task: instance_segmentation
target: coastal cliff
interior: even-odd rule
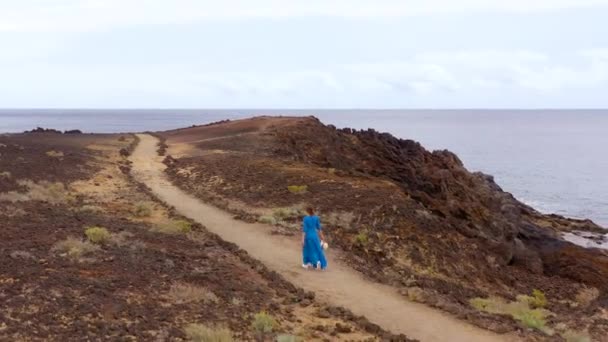
[[[579,247],[560,239],[560,232],[574,230],[601,232],[602,228],[587,220],[573,220],[553,215],[544,215],[519,201],[495,183],[492,176],[477,172],[469,172],[457,156],[449,151],[428,151],[418,143],[371,130],[340,129],[325,125],[315,118],[293,118],[261,117],[247,120],[222,123],[160,133],[168,146],[166,162],[168,174],[175,184],[204,199],[233,212],[242,219],[263,221],[275,225],[277,234],[296,235],[302,206],[312,205],[320,212],[332,244],[352,266],[376,281],[399,287],[405,296],[445,310],[496,331],[508,331],[519,326],[504,317],[489,315],[469,305],[474,299],[497,297],[510,301],[536,290],[550,300],[547,308],[556,314],[551,323],[584,328],[601,335],[608,327],[603,317],[608,275],[608,258],[603,251]],[[580,302],[583,293],[593,293],[592,300]]]

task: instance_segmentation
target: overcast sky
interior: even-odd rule
[[[0,107],[55,107],[272,108],[608,108],[608,0],[221,0],[0,0]]]

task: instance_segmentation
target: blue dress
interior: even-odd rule
[[[303,264],[305,265],[309,264],[315,267],[319,261],[323,270],[327,267],[327,263],[318,233],[322,229],[319,217],[315,215],[316,216],[305,216],[303,220],[303,231],[305,234],[303,250]]]

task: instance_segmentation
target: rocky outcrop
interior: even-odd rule
[[[501,189],[490,175],[469,172],[457,156],[446,150],[429,152],[415,141],[399,139],[387,133],[380,133],[372,129],[364,130],[340,129],[324,125],[314,118],[300,122],[295,130],[278,129],[274,132],[277,142],[274,152],[284,158],[334,169],[352,175],[370,176],[384,178],[397,184],[431,216],[424,222],[415,222],[422,229],[435,229],[439,223],[443,232],[457,232],[467,238],[478,240],[496,265],[520,267],[535,274],[559,275],[605,288],[598,279],[606,279],[604,256],[588,251],[557,239],[555,231],[574,229],[595,231],[603,229],[587,220],[572,220],[557,216],[542,215]],[[576,260],[583,260],[591,266],[574,270],[581,262]]]

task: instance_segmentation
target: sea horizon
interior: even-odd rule
[[[514,194],[518,199],[544,213],[552,213],[580,219],[588,218],[604,226],[608,226],[608,182],[603,175],[608,173],[608,160],[602,158],[604,146],[608,146],[608,139],[604,133],[608,128],[608,109],[564,109],[552,110],[530,109],[451,109],[270,109],[134,109],[81,109],[0,109],[0,133],[18,133],[39,127],[63,130],[79,129],[86,133],[124,133],[178,129],[227,119],[232,120],[264,115],[306,116],[313,115],[323,122],[340,128],[367,129],[390,133],[400,138],[418,141],[429,150],[449,150],[457,154],[469,170],[492,174],[503,189]]]

